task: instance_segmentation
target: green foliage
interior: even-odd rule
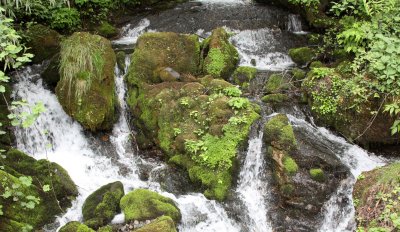
[[[233,97],[228,101],[228,105],[234,109],[236,110],[245,109],[249,106],[250,103],[248,99],[247,98],[237,97]]]
[[[233,87],[228,87],[223,90],[224,94],[229,97],[240,97],[242,95],[242,91],[237,87],[235,86],[231,86]]]
[[[77,9],[65,7],[64,8],[60,8],[53,11],[52,13],[51,20],[51,24],[50,24],[53,29],[62,30],[69,32],[76,31],[74,30],[78,29],[81,23],[80,18],[80,14]]]
[[[283,164],[285,172],[289,175],[294,175],[298,170],[298,166],[294,159],[287,155],[283,158]]]
[[[318,5],[320,1],[318,0],[289,0],[289,3],[303,5],[308,7],[313,6],[318,6]]]

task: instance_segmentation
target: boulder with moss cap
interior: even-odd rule
[[[114,75],[114,70],[116,59],[110,41],[100,36],[82,32],[77,32],[62,42],[61,46],[60,71],[61,79],[58,83],[56,89],[57,96],[64,110],[87,129],[94,131],[111,129],[116,118],[116,103]]]

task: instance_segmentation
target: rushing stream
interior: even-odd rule
[[[181,210],[182,220],[178,227],[181,232],[208,231],[229,232],[242,231],[265,232],[274,231],[270,215],[275,212],[271,209],[271,200],[267,192],[271,187],[270,178],[265,176],[269,167],[266,163],[263,151],[263,129],[261,124],[253,127],[238,178],[237,185],[233,191],[240,206],[240,212],[236,211],[222,203],[206,199],[201,193],[186,193],[180,194],[163,191],[156,177],[151,175],[147,181],[140,177],[140,166],[150,166],[153,174],[162,172],[168,168],[165,164],[157,161],[140,158],[136,145],[131,141],[134,131],[127,122],[127,108],[125,100],[125,92],[124,76],[127,70],[115,68],[117,93],[120,106],[120,116],[109,137],[97,137],[87,132],[64,112],[55,95],[43,85],[40,74],[43,69],[42,65],[27,68],[17,74],[17,82],[14,86],[13,98],[18,99],[26,99],[29,104],[42,101],[48,110],[40,116],[34,126],[28,129],[19,128],[15,130],[18,148],[38,159],[46,158],[64,167],[78,187],[79,195],[71,208],[52,225],[47,226],[47,231],[53,231],[71,220],[82,220],[81,208],[86,197],[101,186],[116,181],[122,181],[127,192],[135,188],[149,188],[173,199]],[[140,35],[147,31],[172,31],[197,34],[202,37],[207,36],[212,29],[218,26],[224,26],[234,33],[231,40],[240,53],[240,65],[253,65],[260,70],[284,70],[294,65],[287,54],[288,49],[302,43],[305,39],[301,36],[302,28],[298,18],[283,11],[272,8],[251,5],[248,1],[232,0],[200,0],[202,4],[189,2],[178,7],[155,15],[136,16],[131,23],[123,28],[121,38],[113,42],[115,46],[129,47],[135,43]],[[351,193],[356,178],[360,173],[385,164],[383,160],[349,143],[325,129],[317,127],[303,118],[287,114],[294,127],[315,144],[326,147],[332,151],[336,156],[350,171],[351,175],[342,181],[338,189],[325,204],[321,213],[320,231],[352,231],[354,227],[354,210]],[[256,16],[253,21],[242,19],[247,11]],[[124,222],[122,214],[113,219],[114,223]],[[130,62],[129,55],[126,59],[126,69]],[[286,31],[288,23],[292,25],[288,29],[294,33]],[[195,21],[203,16],[204,22]],[[221,9],[228,13],[221,14]],[[207,16],[212,20],[205,20]]]

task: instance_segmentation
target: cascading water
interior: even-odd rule
[[[324,232],[328,231],[333,232],[354,231],[355,227],[355,222],[354,218],[355,214],[352,196],[353,187],[357,177],[363,172],[371,170],[377,167],[385,165],[386,161],[382,158],[376,156],[367,152],[356,145],[350,144],[342,138],[334,135],[326,129],[321,127],[316,127],[305,121],[289,115],[289,118],[294,127],[299,127],[315,140],[332,150],[342,163],[350,169],[351,176],[341,181],[341,182],[337,190],[324,205],[322,212],[323,219],[319,231]]]
[[[302,26],[301,18],[300,15],[290,14],[288,17],[288,21],[287,30],[290,32],[297,34],[307,34],[307,32],[303,31]]]
[[[269,188],[269,184],[263,177],[265,166],[264,154],[262,150],[262,144],[263,132],[262,127],[258,126],[257,131],[249,141],[248,148],[243,166],[242,167],[239,176],[239,183],[236,191],[241,201],[244,202],[245,210],[245,217],[247,231],[258,232],[267,232],[272,231],[272,226],[267,217],[268,211],[268,203],[265,192]]]

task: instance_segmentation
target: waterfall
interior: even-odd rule
[[[239,183],[236,192],[238,193],[239,197],[244,204],[246,209],[246,225],[247,231],[258,232],[266,232],[273,231],[271,224],[267,218],[268,210],[268,203],[266,198],[268,194],[266,194],[269,187],[268,181],[265,181],[263,177],[265,170],[265,162],[264,158],[265,156],[262,150],[263,140],[262,142],[263,134],[263,129],[260,125],[260,128],[257,128],[257,133],[250,139],[244,163],[239,174]]]
[[[298,119],[290,115],[288,115],[293,126],[300,127],[301,129],[306,131],[309,136],[312,136],[315,141],[319,141],[321,145],[330,149],[344,165],[348,167],[351,173],[351,176],[341,181],[340,185],[336,191],[324,205],[322,211],[322,222],[319,231],[324,232],[328,231],[333,232],[341,232],[348,231],[350,232],[355,230],[355,213],[352,196],[353,187],[357,178],[362,172],[371,170],[386,164],[386,160],[369,153],[356,145],[350,144],[344,139],[333,134],[325,128],[314,126],[301,119]]]
[[[290,14],[288,17],[287,30],[290,32],[297,34],[307,34],[307,32],[303,31],[302,28],[301,18],[300,15]]]

